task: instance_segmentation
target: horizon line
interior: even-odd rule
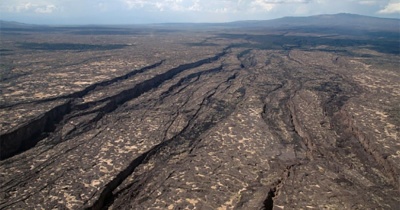
[[[63,24],[59,23],[47,24],[42,24],[23,22],[12,20],[8,20],[0,19],[0,23],[5,22],[35,26],[47,26],[51,27],[58,26],[130,26],[137,25],[139,26],[152,25],[183,24],[190,24],[194,25],[207,24],[225,24],[243,22],[251,22],[268,21],[281,19],[286,18],[300,18],[315,17],[327,15],[348,15],[365,17],[381,19],[394,20],[400,21],[400,18],[392,18],[373,16],[367,15],[363,15],[352,13],[341,12],[339,13],[323,13],[314,15],[294,16],[284,16],[276,18],[266,19],[247,19],[231,21],[223,22],[165,22],[143,23],[120,23],[122,24],[116,23],[96,23],[74,24]],[[0,26],[1,29],[1,23]]]

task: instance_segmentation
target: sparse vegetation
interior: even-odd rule
[[[302,25],[297,27],[266,27],[264,21],[222,24],[178,24],[151,26],[120,26],[54,27],[32,26],[1,28],[0,96],[0,209],[264,209],[280,208],[289,209],[395,209],[399,203],[400,146],[398,137],[400,124],[399,91],[400,72],[399,68],[400,52],[398,34],[385,28],[374,31],[356,28],[335,27]],[[349,15],[337,15],[342,21]]]

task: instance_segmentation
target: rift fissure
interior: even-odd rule
[[[341,14],[299,18],[283,18],[284,28],[266,27],[264,20],[211,25],[199,24],[194,27],[177,24],[142,26],[83,27],[41,28],[26,25],[7,27],[7,33],[0,32],[4,44],[1,55],[5,64],[0,66],[1,87],[0,126],[3,131],[0,137],[0,209],[297,209],[396,209],[400,202],[399,182],[400,164],[397,117],[400,75],[398,69],[399,55],[393,52],[393,46],[399,46],[393,28],[399,21]],[[375,23],[374,33],[360,30],[360,18]],[[33,48],[19,47],[19,43],[26,42],[28,37]],[[356,27],[348,27],[352,19],[357,19]],[[118,46],[110,49],[93,47],[100,46]],[[293,28],[299,21],[307,25]],[[336,24],[334,28],[326,25],[326,21]],[[308,23],[324,22],[317,27]],[[339,28],[345,19],[347,28]],[[126,70],[130,66],[141,66],[133,70]]]
[[[69,100],[68,102],[44,114],[37,119],[20,128],[16,129],[12,132],[1,135],[0,159],[2,160],[13,156],[14,155],[32,148],[35,144],[44,137],[39,137],[44,132],[51,132],[55,130],[55,125],[59,122],[72,111],[86,109],[90,107],[88,104],[78,105],[78,107],[73,106]],[[97,118],[98,121],[107,113],[111,112],[117,108],[120,105],[133,98],[140,96],[141,94],[159,86],[165,81],[170,79],[174,76],[188,69],[195,68],[206,63],[209,63],[218,59],[225,54],[229,48],[227,48],[222,52],[214,56],[192,63],[181,65],[166,72],[161,74],[159,74],[148,80],[140,83],[129,89],[124,90],[118,94],[107,98],[103,100],[108,102],[97,112],[100,114]],[[118,81],[123,80],[142,72],[160,66],[164,62],[164,60],[140,70],[136,70],[123,76],[107,81],[101,82],[97,84],[89,86],[82,91],[72,94],[67,97],[82,97],[99,86],[106,86]]]

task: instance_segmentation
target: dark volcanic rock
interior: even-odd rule
[[[22,61],[3,71],[18,76],[1,81],[0,186],[0,209],[64,208],[73,209],[272,209],[395,209],[400,205],[399,182],[400,158],[399,129],[397,111],[400,105],[398,54],[384,54],[359,46],[336,46],[321,44],[310,36],[306,38],[316,42],[311,45],[300,43],[298,47],[278,46],[286,40],[293,40],[283,34],[272,36],[275,44],[270,45],[271,40],[260,38],[260,31],[242,32],[236,28],[235,33],[222,35],[186,32],[182,34],[157,34],[158,37],[128,34],[116,37],[102,34],[97,36],[100,43],[126,47],[114,49],[72,52],[67,49],[51,49],[51,55],[44,49],[21,49],[16,45],[23,37],[5,35],[5,48],[13,50],[13,54],[5,55],[5,61],[11,63],[19,56]],[[38,32],[28,41],[33,43],[48,40],[61,43],[96,45],[92,39],[73,31],[66,37]]]

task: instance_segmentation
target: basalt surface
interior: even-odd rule
[[[148,29],[135,33],[98,29],[65,29],[61,31],[46,32],[36,31],[3,32],[1,41],[0,152],[0,209],[264,209],[397,209],[400,205],[400,139],[400,83],[399,54],[382,50],[386,43],[358,44],[346,44],[347,37],[333,36],[326,38],[306,33],[274,31],[203,31],[171,31]]]

